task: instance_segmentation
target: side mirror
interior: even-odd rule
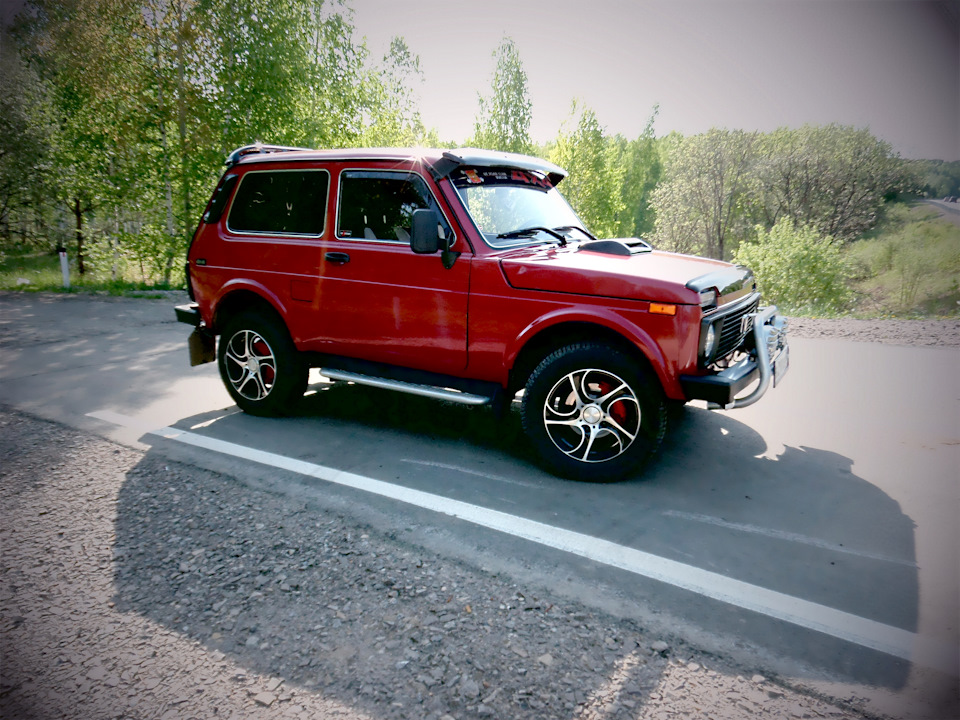
[[[438,214],[433,210],[422,208],[414,211],[412,215],[411,236],[410,241],[413,252],[417,254],[432,254],[437,252],[441,249]]]

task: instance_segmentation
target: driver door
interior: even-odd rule
[[[362,359],[449,374],[462,370],[467,364],[467,308],[470,268],[469,255],[465,252],[449,270],[444,268],[439,255],[415,255],[409,242],[412,212],[423,207],[436,210],[441,219],[441,227],[448,238],[453,236],[452,227],[425,178],[416,173],[390,170],[345,170],[340,173],[336,223],[333,237],[326,243],[320,264],[320,341],[326,352]]]

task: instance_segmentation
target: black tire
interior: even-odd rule
[[[283,322],[276,313],[262,309],[253,309],[239,313],[227,321],[220,336],[218,351],[218,364],[221,377],[227,390],[240,409],[249,414],[260,416],[283,416],[291,413],[306,390],[309,367],[295,347]]]
[[[615,482],[637,473],[642,465],[657,451],[666,431],[666,401],[659,383],[633,359],[618,349],[600,343],[582,343],[562,347],[544,359],[533,372],[527,382],[521,409],[521,415],[524,431],[549,470],[562,477],[589,482]]]

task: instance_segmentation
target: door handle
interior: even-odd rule
[[[327,252],[325,255],[325,259],[330,262],[336,264],[347,264],[350,260],[350,255],[344,252]]]

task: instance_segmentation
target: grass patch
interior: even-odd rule
[[[104,277],[94,269],[89,269],[82,277],[77,273],[74,260],[70,264],[70,289],[64,288],[59,256],[49,252],[41,252],[14,250],[0,253],[0,290],[28,292],[93,293],[121,296],[159,299],[164,297],[161,291],[184,290],[183,284],[138,281],[132,279]]]

